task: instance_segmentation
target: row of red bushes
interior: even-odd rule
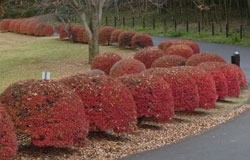
[[[109,45],[113,43],[118,43],[119,47],[126,48],[143,48],[153,46],[153,42],[152,37],[146,34],[136,33],[137,32],[127,31],[114,28],[116,27],[111,27],[107,26],[99,29],[99,43],[103,45]],[[86,43],[88,43],[89,39],[88,40],[88,35],[84,27],[72,25],[68,26],[60,25],[55,26],[56,30],[60,35],[60,38],[63,39],[69,38],[75,42]]]
[[[42,22],[32,19],[5,19],[0,22],[0,31],[6,31],[18,33],[30,35],[39,36],[49,36],[53,34],[54,33],[54,29],[52,25]]]
[[[7,88],[0,96],[0,102],[4,105],[0,105],[0,126],[9,126],[0,131],[0,145],[5,146],[0,148],[0,158],[7,159],[15,155],[17,149],[16,134],[28,137],[31,143],[37,146],[51,146],[60,147],[83,146],[89,131],[112,131],[116,133],[120,133],[133,131],[136,127],[137,120],[147,120],[159,122],[168,122],[174,115],[174,111],[192,111],[199,107],[206,109],[214,108],[217,99],[223,99],[230,96],[239,96],[241,88],[245,87],[247,83],[244,72],[237,66],[231,64],[227,64],[222,58],[215,54],[205,53],[196,54],[187,59],[183,57],[175,55],[167,55],[164,51],[153,49],[147,49],[142,51],[138,51],[138,55],[144,55],[134,57],[144,57],[141,61],[133,58],[125,59],[118,55],[113,53],[106,53],[95,57],[92,66],[92,70],[86,73],[49,81],[39,80],[30,80],[18,82]],[[152,67],[147,69],[146,65]],[[182,66],[189,64],[189,66]]]

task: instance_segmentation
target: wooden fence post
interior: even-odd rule
[[[187,18],[186,25],[186,32],[189,32],[189,20]]]
[[[198,31],[200,35],[201,29],[201,24],[199,20],[198,25]]]
[[[212,34],[214,37],[215,33],[215,28],[214,23],[213,21],[211,25],[213,26],[211,26],[212,28]]]
[[[114,25],[116,28],[117,24],[117,17],[115,15],[114,20]]]
[[[135,25],[135,19],[136,18],[132,17],[132,26],[134,29]]]
[[[241,23],[240,28],[240,38],[242,41],[243,37],[243,25]]]
[[[108,26],[108,17],[106,15],[105,21],[105,25]]]
[[[155,25],[155,17],[153,15],[152,24],[154,30],[156,26]]]
[[[145,18],[144,16],[142,20],[143,28],[144,30],[146,27]]]
[[[229,24],[227,22],[226,27],[226,37],[229,37]]]
[[[177,30],[177,23],[176,19],[174,19],[174,23],[175,33]]]
[[[124,28],[126,24],[126,20],[124,16],[123,18],[123,22],[122,20],[123,26]]]

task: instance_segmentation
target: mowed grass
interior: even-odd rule
[[[10,84],[21,80],[32,79],[41,79],[41,72],[46,71],[51,72],[53,78],[57,78],[83,72],[89,69],[90,67],[88,64],[88,45],[84,44],[78,44],[60,40],[58,37],[36,37],[28,36],[12,33],[0,33],[0,93],[6,89]],[[101,46],[101,52],[109,52],[118,53],[125,56],[134,51],[130,50],[122,50],[117,47],[113,46]]]

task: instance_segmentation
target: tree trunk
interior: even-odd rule
[[[93,60],[94,57],[99,54],[99,46],[98,42],[99,38],[99,34],[98,29],[92,33],[92,38],[93,39],[89,40],[89,64],[91,64]]]

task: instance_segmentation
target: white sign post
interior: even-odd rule
[[[50,80],[51,78],[51,73],[49,72],[42,72],[42,79],[45,80]]]

